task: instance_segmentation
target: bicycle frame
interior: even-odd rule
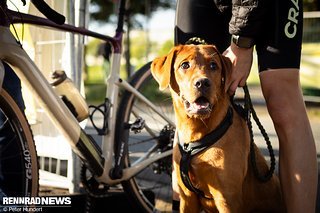
[[[0,26],[0,48],[7,51],[0,51],[0,60],[8,63],[13,66],[16,73],[41,102],[41,106],[61,132],[68,140],[74,152],[79,156],[89,169],[95,176],[98,181],[111,185],[120,183],[121,181],[130,179],[144,168],[154,162],[162,158],[172,154],[172,149],[152,157],[147,153],[135,162],[137,162],[132,167],[123,169],[123,174],[121,178],[116,179],[112,179],[109,175],[115,161],[114,152],[115,143],[120,143],[120,141],[114,141],[115,136],[116,114],[118,103],[118,95],[120,87],[131,92],[138,98],[154,110],[160,116],[165,120],[174,126],[174,124],[170,119],[166,117],[147,99],[127,82],[119,77],[120,61],[122,56],[123,22],[123,17],[125,0],[121,0],[119,14],[119,23],[114,37],[107,36],[81,28],[66,24],[58,25],[44,18],[38,17],[31,15],[18,13],[14,11],[7,11],[12,18],[12,23],[22,23],[48,27],[68,32],[94,37],[110,43],[112,46],[113,51],[111,59],[111,71],[107,81],[108,87],[106,97],[111,101],[111,108],[108,117],[109,130],[107,134],[102,136],[102,154],[99,150],[95,141],[88,137],[75,118],[60,98],[56,94],[50,85],[36,65],[22,48],[11,33],[8,26]],[[0,65],[0,82],[3,81],[4,70],[1,62]]]

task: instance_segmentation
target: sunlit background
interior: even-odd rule
[[[73,79],[90,104],[97,104],[102,102],[105,97],[106,85],[105,80],[109,71],[109,61],[104,58],[104,43],[96,39],[79,37],[60,32],[28,26],[16,25],[16,29],[25,49],[43,72],[47,78],[55,69],[64,69],[69,76]],[[126,79],[142,66],[156,57],[168,53],[173,46],[173,33],[175,17],[175,0],[131,0],[130,13],[126,20],[125,31],[124,56],[122,60],[121,77]],[[319,108],[320,100],[320,0],[304,0],[305,11],[304,16],[304,30],[301,69],[301,83],[305,99],[308,104],[308,111],[316,141],[318,153],[320,153],[320,112]],[[52,159],[59,160],[72,168],[62,173],[60,177],[47,175],[48,179],[39,179],[43,183],[64,188],[72,192],[77,190],[75,185],[79,180],[77,174],[75,159],[59,132],[55,130],[35,101],[28,94],[26,113],[33,129],[37,144],[38,153],[41,158],[42,170],[48,169],[43,166]],[[87,27],[93,31],[111,36],[115,35],[117,0],[45,0],[58,11],[67,16],[67,23]],[[259,86],[259,78],[257,70],[257,65],[255,59],[248,81],[249,86],[253,89],[252,96],[258,101],[263,100]],[[272,123],[267,115],[264,105],[262,105],[261,110],[262,123],[266,126],[272,140],[277,141]],[[27,5],[23,7],[20,0],[12,0],[8,5],[15,10],[13,3],[23,12],[36,14],[40,15],[28,0]],[[68,171],[74,169],[73,173]],[[275,148],[278,148],[276,143]]]

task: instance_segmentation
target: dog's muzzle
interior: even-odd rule
[[[201,96],[198,98],[193,102],[191,102],[187,100],[183,97],[182,97],[185,109],[188,114],[192,114],[197,115],[195,114],[204,115],[210,113],[212,110],[213,106],[206,97],[202,96]]]

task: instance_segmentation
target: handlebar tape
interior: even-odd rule
[[[61,25],[64,24],[65,20],[65,17],[51,8],[44,0],[31,0],[31,1],[38,10],[50,20],[57,24]]]

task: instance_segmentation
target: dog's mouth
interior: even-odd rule
[[[207,98],[203,96],[202,96],[198,98],[193,102],[191,102],[183,98],[184,102],[184,106],[187,113],[191,114],[195,114],[204,115],[210,113],[212,110],[213,106]]]

